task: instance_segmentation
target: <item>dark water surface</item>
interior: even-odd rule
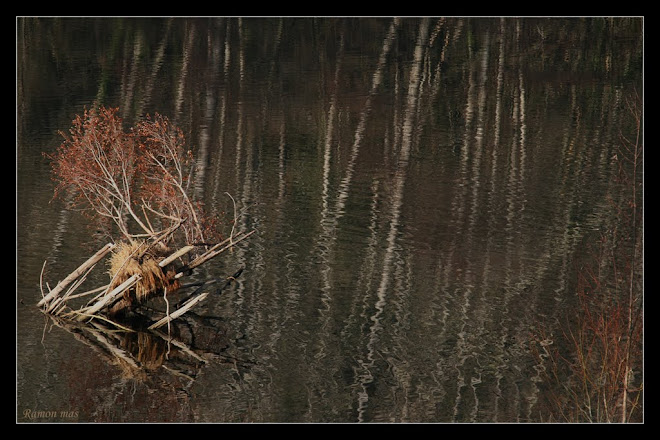
[[[633,126],[624,101],[642,83],[642,26],[641,19],[349,18],[51,19],[17,19],[17,420],[67,422],[544,422],[543,368],[530,353],[533,336],[540,323],[550,329],[575,308],[575,272],[589,237],[612,226],[611,200],[619,197],[617,147],[620,134]],[[208,265],[198,278],[226,276],[245,266],[242,277],[220,296],[209,297],[189,318],[197,333],[180,324],[176,344],[151,333],[106,335],[53,322],[34,305],[41,297],[38,278],[46,259],[45,279],[52,286],[108,241],[62,199],[54,200],[49,161],[41,153],[54,151],[75,115],[95,105],[113,106],[130,126],[146,113],[160,112],[182,127],[203,179],[194,192],[230,231],[234,196],[239,213],[236,231],[258,230],[257,234]],[[97,268],[97,286],[108,276]]]

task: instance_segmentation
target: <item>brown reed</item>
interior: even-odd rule
[[[111,308],[111,315],[135,303],[143,303],[157,295],[161,294],[166,287],[169,293],[176,290],[180,287],[179,281],[172,276],[173,272],[159,266],[159,262],[164,259],[164,255],[155,248],[147,248],[147,243],[135,241],[119,243],[111,255],[109,261],[109,273],[112,279],[109,291],[125,281],[135,274],[139,274],[141,278],[132,289],[126,291],[120,301]]]

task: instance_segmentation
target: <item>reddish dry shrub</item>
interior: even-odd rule
[[[591,246],[590,258],[584,260],[578,273],[576,292],[579,306],[576,311],[575,321],[562,323],[561,334],[553,343],[553,337],[543,330],[539,331],[538,338],[532,345],[539,361],[539,368],[545,372],[545,417],[552,421],[581,422],[643,422],[643,325],[642,239],[643,219],[641,208],[641,160],[643,153],[641,138],[641,99],[628,101],[633,124],[631,137],[623,137],[616,156],[620,168],[618,179],[622,189],[620,196],[609,199],[614,220]]]
[[[130,240],[138,238],[154,238],[161,232],[183,222],[181,226],[186,243],[218,238],[215,222],[204,214],[201,202],[192,200],[189,193],[195,175],[192,154],[186,147],[183,133],[165,117],[157,114],[138,123],[136,127],[128,131],[124,130],[122,120],[117,115],[119,109],[102,107],[96,110],[85,110],[82,116],[76,116],[68,135],[62,133],[64,140],[52,156],[53,175],[57,183],[55,191],[56,196],[70,190],[74,196],[74,204],[97,219],[110,219],[115,223],[123,236]]]
[[[101,108],[98,112],[85,110],[83,116],[77,115],[68,134],[60,132],[65,139],[52,157],[53,174],[58,184],[55,189],[56,197],[69,189],[75,196],[75,205],[102,217],[118,219],[123,215],[124,203],[130,196],[130,190],[135,172],[135,144],[132,134],[124,132],[121,119],[116,116],[117,110]],[[122,222],[120,226],[123,233],[127,233]]]

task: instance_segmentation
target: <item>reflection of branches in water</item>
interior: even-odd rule
[[[190,313],[186,317],[173,324],[169,334],[156,330],[119,331],[114,328],[95,321],[88,323],[68,321],[49,315],[55,325],[73,334],[75,338],[91,348],[107,363],[119,367],[123,377],[143,381],[162,369],[173,375],[194,381],[204,366],[210,363],[226,363],[241,369],[249,368],[255,362],[248,360],[242,360],[230,353],[232,344],[228,334],[228,328],[219,318],[202,316]],[[133,324],[134,328],[145,328],[147,323],[139,324],[139,316]]]
[[[101,422],[106,421],[191,421],[196,417],[191,407],[191,388],[205,375],[223,373],[240,380],[249,375],[256,363],[241,351],[240,340],[234,336],[236,332],[221,318],[214,316],[204,316],[192,312],[173,323],[171,331],[148,329],[153,313],[145,306],[137,309],[144,317],[137,313],[121,323],[134,330],[122,331],[111,325],[95,320],[88,323],[66,320],[48,314],[50,325],[55,325],[67,331],[98,355],[83,356],[84,362],[77,356],[65,357],[67,364],[64,369],[71,377],[71,397],[73,406],[85,409],[83,421]],[[135,412],[136,407],[142,407],[144,398],[152,402],[152,396],[158,396],[146,409]],[[101,368],[90,368],[90,363],[96,362]]]

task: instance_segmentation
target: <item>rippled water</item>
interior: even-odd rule
[[[620,133],[631,127],[623,102],[632,89],[641,87],[642,40],[640,19],[470,19],[464,18],[342,19],[40,19],[17,20],[17,420],[69,422],[530,422],[546,420],[542,368],[529,351],[535,328],[554,328],[575,306],[575,272],[588,239],[614,222],[609,200],[620,198],[616,149]],[[242,276],[220,295],[210,297],[175,328],[177,345],[153,333],[111,334],[54,322],[39,311],[39,275],[46,259],[45,279],[52,286],[108,241],[63,200],[54,200],[48,160],[41,152],[54,152],[75,114],[98,104],[118,107],[127,124],[147,113],[160,112],[182,126],[203,178],[195,193],[231,229],[232,195],[240,212],[236,229],[258,233],[205,268],[199,279],[228,275],[245,266]]]

